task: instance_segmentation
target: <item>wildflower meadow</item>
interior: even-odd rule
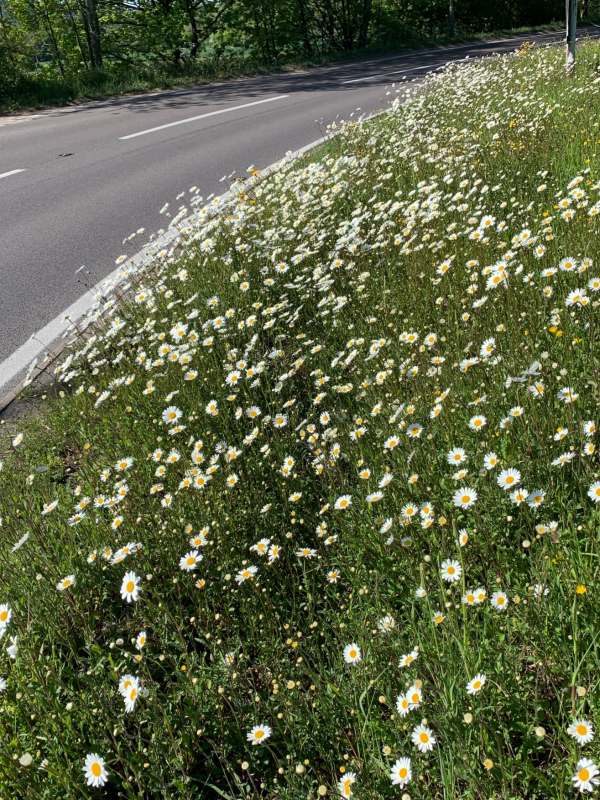
[[[158,253],[151,267],[129,277],[129,293],[112,300],[60,364],[57,397],[8,436],[0,426],[0,798],[50,800],[97,797],[304,800],[309,798],[523,800],[600,796],[600,462],[598,450],[600,400],[600,45],[581,45],[576,70],[566,78],[560,48],[525,46],[514,54],[452,64],[417,85],[395,85],[389,112],[373,120],[345,122],[323,149],[262,179],[255,174],[234,184],[231,200],[212,213],[194,186],[163,210],[168,223],[190,218],[179,243]]]

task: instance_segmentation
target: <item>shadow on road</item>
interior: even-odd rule
[[[365,84],[386,86],[391,83],[418,77],[427,70],[442,66],[449,61],[488,56],[512,51],[525,41],[533,41],[539,44],[549,44],[561,41],[565,37],[560,31],[525,35],[491,42],[474,42],[436,50],[420,50],[400,52],[396,55],[289,72],[232,79],[223,81],[132,96],[124,96],[89,102],[76,109],[70,108],[53,111],[53,115],[72,113],[83,113],[100,109],[106,109],[116,114],[124,110],[137,113],[154,112],[161,109],[178,109],[193,105],[195,109],[202,109],[203,105],[234,101],[239,98],[245,101],[272,92],[276,94],[351,89]],[[597,37],[600,31],[586,29],[583,33],[589,36]]]

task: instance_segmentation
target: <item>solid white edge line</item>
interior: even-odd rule
[[[18,168],[20,169],[16,169],[2,173],[0,173],[0,179],[16,174],[26,171],[26,169],[22,168]]]
[[[239,105],[202,114],[158,126],[127,135],[118,138],[122,141],[131,139],[151,133],[170,128],[195,121],[259,105],[287,98],[289,94],[284,94],[276,96],[246,103]]]

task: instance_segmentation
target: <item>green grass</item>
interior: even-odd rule
[[[575,794],[571,779],[582,756],[599,761],[598,738],[582,747],[567,732],[575,717],[600,725],[598,620],[600,507],[588,494],[600,475],[594,427],[599,422],[598,277],[600,47],[582,46],[575,75],[564,78],[562,49],[522,49],[519,54],[450,67],[404,105],[370,124],[348,124],[326,153],[267,178],[238,185],[236,202],[211,219],[198,217],[181,251],[162,253],[149,273],[135,277],[135,299],[114,308],[61,369],[66,392],[6,444],[0,487],[2,594],[12,614],[0,644],[0,673],[7,681],[0,698],[0,797],[12,798],[256,798],[284,800],[339,796],[337,782],[352,773],[356,798],[563,799]],[[87,788],[82,768],[88,752],[100,755],[109,774],[105,788]],[[412,780],[404,789],[391,785],[390,769],[401,756],[412,760]],[[410,737],[424,719],[437,739],[430,753],[419,753]],[[128,714],[118,682],[133,673],[142,689]],[[498,486],[500,471],[519,469],[524,499]],[[422,703],[402,717],[396,699],[411,687],[422,689]],[[140,577],[140,597],[128,604],[119,593],[128,571]],[[273,734],[257,747],[246,740],[257,724],[269,725]],[[180,569],[180,559],[194,548],[204,557],[191,572]],[[481,692],[469,696],[466,684],[480,672],[487,677]],[[475,489],[477,502],[463,510],[453,498]],[[442,563],[455,560],[458,582],[444,581]],[[259,552],[263,538],[280,548],[272,562]],[[361,662],[345,663],[344,648],[360,646]],[[470,606],[461,600],[481,587],[486,599]],[[504,591],[509,603],[500,612],[490,600]],[[572,292],[589,284],[584,300],[571,305]],[[252,565],[257,572],[239,584],[235,577]],[[60,592],[57,583],[72,574],[75,584]],[[415,650],[418,657],[403,668],[399,660]],[[177,422],[162,421],[173,405]]]
[[[398,52],[399,42],[395,40],[387,43],[379,43],[352,53],[330,53],[306,59],[273,63],[262,63],[259,58],[234,55],[219,59],[212,57],[202,57],[192,64],[179,68],[128,65],[126,69],[116,65],[97,72],[83,72],[62,77],[50,71],[37,71],[1,85],[0,114],[24,110],[31,110],[134,93],[141,93],[164,89],[188,87],[214,80],[267,73],[277,70],[286,71],[362,57],[371,57]],[[480,40],[503,35],[516,35],[541,30],[539,26],[488,31],[478,34],[471,31],[459,33],[453,37],[437,33],[432,37],[414,36],[409,30],[402,32],[402,47],[416,48]],[[548,23],[542,30],[561,30],[560,23]]]

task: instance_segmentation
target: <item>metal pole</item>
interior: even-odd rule
[[[566,16],[566,69],[567,73],[571,72],[575,65],[576,36],[577,16],[577,0],[565,0]]]

